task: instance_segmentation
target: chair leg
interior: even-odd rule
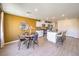
[[[39,46],[38,41],[37,39],[35,43]]]
[[[32,39],[31,43],[33,48],[34,48],[34,41]]]
[[[27,42],[27,48],[29,48],[30,42]]]
[[[33,42],[33,49],[34,47],[35,44],[39,46],[38,41],[38,40],[34,41]]]
[[[19,47],[18,50],[20,50],[21,46],[21,42],[19,40],[18,47]]]
[[[56,46],[58,49],[59,45],[58,47],[58,42],[56,42]]]

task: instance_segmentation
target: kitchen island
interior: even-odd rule
[[[57,36],[56,38],[57,32],[49,31],[47,31],[47,40],[51,42],[56,43],[56,42]]]

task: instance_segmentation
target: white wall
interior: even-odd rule
[[[67,31],[67,34],[65,35],[77,38],[79,38],[79,19],[66,19],[64,20],[59,20],[58,23],[58,30],[61,31]]]

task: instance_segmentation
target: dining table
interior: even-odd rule
[[[27,43],[27,47],[28,49],[33,40],[34,35],[28,35],[25,37],[27,41],[28,41]],[[27,40],[27,39],[28,39],[29,40]]]

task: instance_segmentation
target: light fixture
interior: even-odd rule
[[[28,14],[32,14],[32,11],[30,10],[26,10],[27,15]]]
[[[57,17],[53,16],[52,19],[55,19]]]
[[[26,12],[27,14],[31,14],[31,12],[29,11]]]
[[[39,10],[36,8],[33,10],[37,12]]]
[[[62,14],[61,16],[64,17],[66,15]]]

